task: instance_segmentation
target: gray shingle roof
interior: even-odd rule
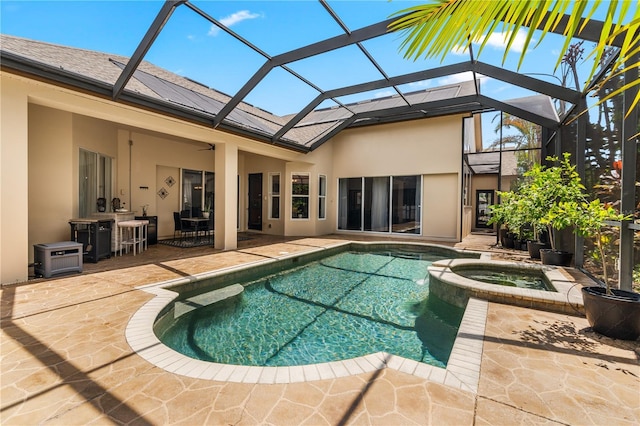
[[[364,118],[354,122],[354,125],[376,123],[376,111],[397,111],[406,114],[408,106],[425,105],[434,102],[476,95],[476,89],[472,80],[451,85],[432,88],[404,94],[372,99],[330,108],[322,108],[311,112],[276,141],[272,140],[276,134],[293,116],[278,116],[244,102],[242,102],[222,121],[233,129],[238,129],[261,140],[266,140],[306,148],[310,148],[334,129],[355,115],[365,114]],[[108,87],[113,87],[129,58],[117,55],[51,44],[2,34],[0,38],[1,51],[10,53],[19,58],[48,66],[48,71],[55,70],[63,73],[68,77],[99,82]],[[226,94],[156,66],[146,61],[142,61],[125,87],[125,91],[163,102],[171,108],[197,112],[198,116],[213,119],[231,98]],[[557,120],[557,115],[549,98],[544,95],[508,102],[520,108],[533,108],[537,114]],[[476,109],[479,105],[466,101],[458,111]],[[395,120],[421,117],[414,110],[412,116],[405,115]],[[442,110],[441,114],[446,114],[448,110]]]

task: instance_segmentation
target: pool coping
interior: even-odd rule
[[[178,297],[178,293],[164,288],[275,262],[291,256],[287,255],[280,257],[260,260],[233,267],[225,268],[215,271],[137,287],[135,288],[155,296],[134,313],[126,326],[125,335],[127,342],[138,355],[152,364],[168,372],[198,379],[253,384],[282,384],[332,379],[377,371],[384,368],[388,368],[458,389],[477,393],[480,374],[480,367],[488,307],[488,301],[472,298],[468,300],[446,368],[441,368],[385,352],[379,352],[347,360],[287,367],[263,367],[223,364],[199,360],[188,357],[164,345],[153,332],[154,323],[164,308]],[[314,252],[327,250],[327,248],[320,248],[309,251]]]

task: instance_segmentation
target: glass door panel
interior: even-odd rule
[[[343,230],[362,230],[362,178],[344,178],[339,180],[339,206],[338,229]]]
[[[487,223],[491,217],[489,206],[494,204],[494,190],[476,190],[476,219],[475,226],[478,228],[491,228],[494,226]]]
[[[420,176],[394,176],[392,180],[392,232],[396,233],[421,234],[420,214],[421,192],[421,185]]]
[[[364,231],[389,232],[389,206],[390,184],[390,177],[368,177],[364,179],[365,183],[364,208]]]

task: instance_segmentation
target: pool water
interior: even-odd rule
[[[163,330],[155,330],[160,340],[168,346],[190,357],[220,363],[254,366],[292,366],[343,360],[382,351],[444,368],[448,359],[464,310],[429,296],[428,265],[443,257],[426,253],[384,252],[345,252],[300,267],[243,284],[246,288],[240,295],[182,315]]]
[[[470,279],[487,283],[546,291],[554,291],[546,282],[543,278],[543,274],[539,272],[513,271],[502,271],[487,269],[473,269],[462,268],[455,269],[455,273]]]

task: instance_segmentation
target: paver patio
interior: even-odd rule
[[[84,273],[1,288],[2,327],[0,424],[6,425],[45,424],[331,424],[446,424],[450,425],[543,424],[640,424],[640,344],[603,338],[590,330],[585,318],[490,303],[485,333],[478,393],[464,391],[387,368],[352,376],[290,384],[246,384],[193,379],[164,371],[134,353],[125,339],[125,329],[131,316],[153,296],[135,288],[141,285],[251,262],[260,257],[283,256],[282,252],[302,252],[336,244],[336,238],[293,239],[229,252],[199,251],[197,257],[161,260],[163,247],[148,253],[154,263],[125,266],[126,258],[107,260],[86,268]],[[477,237],[466,245],[475,249],[491,243]]]

